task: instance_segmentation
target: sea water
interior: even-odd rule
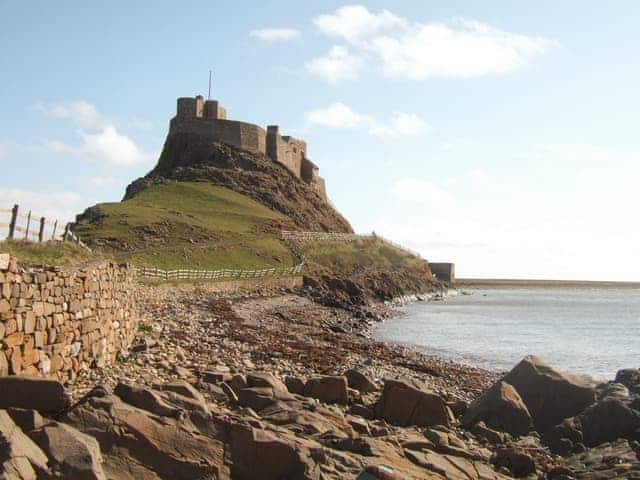
[[[463,294],[437,302],[417,302],[401,307],[401,315],[375,326],[372,334],[375,339],[418,346],[431,353],[457,361],[498,371],[507,371],[527,354],[534,354],[557,369],[586,375],[599,379],[613,379],[618,369],[640,367],[640,289],[592,288],[536,288],[494,288],[463,290]]]

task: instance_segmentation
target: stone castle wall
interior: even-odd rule
[[[236,121],[219,119],[213,120],[207,120],[199,118],[188,118],[176,117],[170,121],[170,133],[194,133],[204,137],[212,142],[219,142],[235,146],[242,149],[256,153],[265,153],[266,149],[266,131],[257,125]]]
[[[11,374],[49,376],[64,381],[74,378],[79,369],[95,366],[104,366],[114,362],[119,352],[128,350],[138,328],[138,315],[135,290],[135,269],[131,266],[106,263],[79,270],[64,270],[56,268],[20,268],[16,260],[7,254],[0,254],[0,376]]]
[[[281,136],[277,125],[268,126],[266,131],[260,127],[250,123],[226,120],[227,112],[216,100],[206,100],[199,95],[194,98],[190,97],[184,97],[178,98],[176,115],[170,122],[170,134],[181,133],[195,134],[203,137],[206,141],[223,143],[256,153],[261,153],[284,166],[294,175],[312,186],[326,200],[326,192],[324,180],[318,176],[318,167],[306,157],[307,145],[305,141],[288,136]]]

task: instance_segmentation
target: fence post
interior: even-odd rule
[[[17,220],[19,207],[16,203],[12,209],[11,218],[9,229],[9,233],[8,237],[9,239],[13,239],[14,238]]]
[[[45,221],[45,217],[41,217],[40,222],[40,226],[39,230],[38,239],[39,242],[43,242],[44,238]]]
[[[25,237],[24,238],[28,241],[29,237],[28,239],[29,234],[31,217],[32,213],[33,212],[29,211],[27,219],[27,224],[26,228]]]
[[[51,238],[52,241],[55,240],[55,236],[58,222],[57,219],[54,224],[53,230]]]
[[[70,227],[68,222],[65,227],[65,228],[62,239],[64,240],[62,241],[67,241],[69,233],[69,229]]]

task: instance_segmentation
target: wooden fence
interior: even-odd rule
[[[19,205],[15,204],[12,208],[0,208],[0,239],[20,240],[34,242],[59,241],[70,241],[79,245],[88,250],[90,250],[70,229],[70,223],[65,224],[54,219],[48,219],[43,216],[36,215],[31,211],[22,212]]]
[[[333,232],[316,232],[294,231],[281,231],[281,240],[296,242],[315,241],[343,241],[374,240],[376,239],[381,240],[405,252],[420,258],[423,258],[418,252],[383,237],[373,232],[370,234],[357,234]]]
[[[143,267],[137,268],[137,273],[140,278],[156,279],[168,281],[171,280],[207,280],[230,279],[238,279],[291,276],[299,274],[302,270],[304,263],[301,263],[295,266],[286,268],[276,268],[256,270],[233,269],[211,270],[178,269],[176,270],[165,270]]]

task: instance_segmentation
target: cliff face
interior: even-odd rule
[[[225,144],[209,142],[199,135],[190,133],[176,133],[168,136],[156,167],[144,177],[135,181],[126,188],[125,200],[131,198],[151,184],[166,180],[189,181],[201,181],[224,187],[251,198],[268,207],[287,216],[300,230],[344,232],[353,232],[352,228],[346,219],[326,202],[312,187],[292,174],[284,166],[272,161],[262,154],[248,152]]]

